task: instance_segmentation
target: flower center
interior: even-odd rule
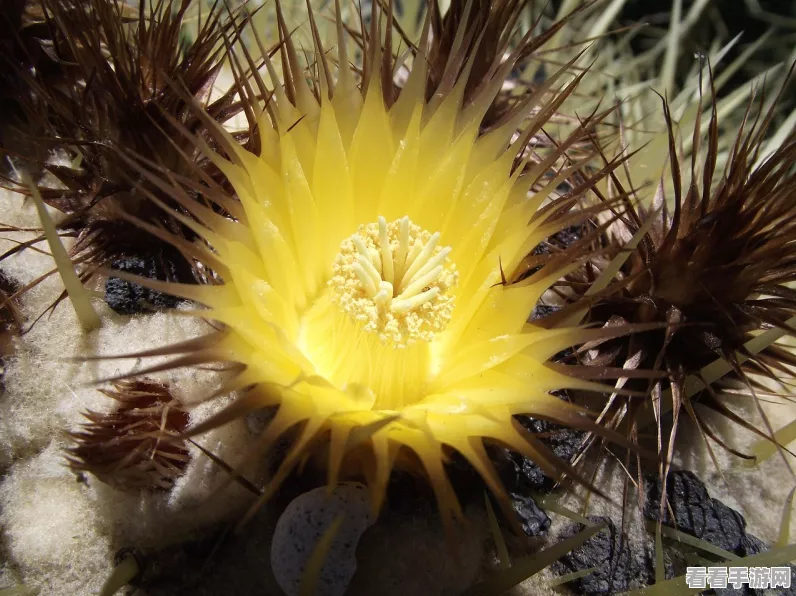
[[[427,394],[426,385],[434,367],[434,335],[444,330],[451,318],[454,298],[452,290],[458,281],[458,272],[448,257],[452,249],[438,246],[441,234],[427,232],[405,217],[390,223],[380,216],[377,223],[361,225],[355,234],[343,241],[333,264],[333,274],[326,288],[303,315],[297,345],[315,367],[316,372],[341,389],[361,396],[363,387],[372,400],[363,408],[396,411],[423,398]]]
[[[375,223],[361,225],[356,233],[342,242],[340,251],[334,261],[332,278],[329,283],[333,290],[333,299],[343,311],[364,324],[364,329],[376,333],[383,343],[390,343],[397,347],[405,347],[419,340],[428,342],[448,325],[453,309],[453,297],[450,291],[457,283],[458,275],[455,265],[447,258],[452,248],[439,246],[440,232],[432,234],[413,223],[406,216],[388,224],[383,216]]]

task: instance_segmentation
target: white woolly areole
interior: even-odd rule
[[[11,559],[17,568],[17,577],[31,587],[36,587],[49,596],[72,596],[98,593],[104,579],[112,565],[113,554],[108,526],[96,515],[96,500],[91,490],[78,482],[63,464],[61,444],[54,442],[34,458],[16,465],[0,486],[0,520]]]
[[[108,356],[141,351],[185,341],[207,333],[211,328],[200,319],[161,312],[139,316],[119,316],[99,299],[91,301],[102,319],[101,329],[85,334],[68,299],[30,326],[65,290],[59,276],[55,273],[24,294],[18,306],[28,332],[14,339],[13,354],[6,359],[4,379],[5,390],[0,401],[0,468],[7,474],[0,485],[0,512],[9,562],[1,569],[2,587],[23,583],[51,596],[78,596],[96,594],[113,567],[113,555],[120,547],[157,548],[194,537],[213,523],[242,514],[252,497],[196,447],[189,446],[192,458],[186,470],[169,493],[126,494],[105,485],[88,475],[83,483],[67,468],[63,450],[67,446],[66,433],[78,429],[84,411],[109,412],[114,402],[99,392],[95,380],[131,373],[163,362],[169,357],[81,361],[81,357]],[[229,403],[228,397],[197,405],[203,398],[217,390],[225,374],[207,370],[179,369],[146,375],[167,385],[174,396],[190,410],[191,424],[202,421]],[[239,466],[254,482],[259,480],[262,461],[241,465],[252,437],[241,419],[198,437],[197,442],[232,466]],[[0,263],[0,271],[14,283],[23,286],[56,268],[45,241]],[[34,228],[40,225],[34,209],[17,194],[0,191],[0,202],[6,214],[6,224]],[[4,235],[0,247],[4,251],[37,236],[37,232],[18,232]],[[93,289],[102,291],[104,280],[98,278]]]

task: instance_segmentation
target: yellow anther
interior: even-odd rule
[[[360,226],[356,233],[344,241],[333,265],[334,276],[329,283],[334,289],[333,300],[355,320],[363,321],[366,330],[376,332],[382,340],[402,347],[419,340],[430,341],[434,335],[444,329],[451,317],[453,306],[452,288],[457,284],[458,276],[455,265],[448,259],[451,247],[439,247],[440,233],[431,234],[411,222],[407,216],[390,223],[380,216],[377,222]]]

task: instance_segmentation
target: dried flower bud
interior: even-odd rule
[[[101,390],[105,395],[117,401],[118,407],[108,415],[89,411],[84,414],[88,421],[81,430],[70,434],[77,445],[68,450],[67,459],[72,470],[90,472],[103,482],[122,490],[168,490],[185,469],[190,456],[185,441],[178,437],[188,426],[188,414],[181,409],[164,385],[146,379],[115,382],[113,390]]]

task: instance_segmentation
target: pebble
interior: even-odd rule
[[[316,596],[343,596],[357,568],[355,553],[359,538],[374,521],[370,515],[370,502],[366,487],[357,483],[341,483],[328,495],[328,487],[319,487],[301,495],[290,503],[278,521],[272,542],[271,557],[272,569],[277,581],[287,596],[298,596],[305,569],[318,541],[336,518],[342,514],[344,518],[329,550],[316,587]]]

